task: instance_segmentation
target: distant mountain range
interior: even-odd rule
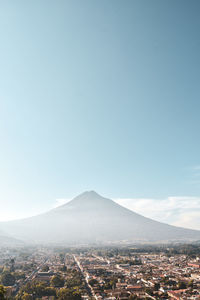
[[[69,202],[46,213],[26,219],[0,223],[0,228],[5,233],[18,239],[31,243],[74,245],[88,244],[131,243],[179,241],[191,241],[200,240],[200,231],[181,228],[158,222],[142,216],[119,205],[113,201],[99,195],[93,191],[85,192]]]
[[[18,245],[19,246],[23,245],[23,242],[14,238],[8,236],[0,235],[0,247],[7,247],[14,246]]]

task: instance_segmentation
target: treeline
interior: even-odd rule
[[[82,291],[84,291],[85,283],[80,272],[75,270],[66,270],[65,274],[57,274],[52,277],[49,284],[43,282],[35,281],[29,282],[22,287],[15,298],[17,300],[32,300],[46,296],[53,296],[56,298],[54,299],[63,300],[67,299],[72,300],[81,300]]]
[[[56,299],[61,300],[82,300],[81,294],[85,292],[85,282],[82,277],[82,275],[79,271],[69,269],[64,273],[59,273],[53,276],[52,277],[49,283],[45,282],[41,282],[37,280],[35,280],[28,282],[23,286],[20,289],[16,295],[7,297],[7,291],[6,293],[7,286],[13,286],[15,283],[15,279],[13,273],[6,273],[6,281],[4,280],[5,275],[1,276],[1,282],[3,283],[0,287],[0,300],[8,299],[23,300],[33,300],[47,296],[52,296]]]
[[[67,247],[69,248],[56,248],[54,249],[56,253],[60,253],[62,256],[62,253],[77,254],[89,254],[89,253],[104,257],[108,257],[109,258],[119,256],[129,256],[136,255],[142,253],[165,253],[171,255],[179,254],[192,255],[200,255],[200,243],[193,243],[189,244],[181,243],[174,244],[176,243],[172,244],[159,244],[155,245],[151,244],[143,245],[138,245],[123,247],[95,247],[73,248]]]

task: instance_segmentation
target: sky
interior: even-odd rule
[[[140,213],[167,223],[200,229],[200,157],[200,34],[200,1],[170,0],[166,1],[154,0],[100,0],[64,0],[4,1],[0,0],[0,221],[30,216],[49,210],[63,199],[70,199],[87,190],[93,190],[126,206]]]

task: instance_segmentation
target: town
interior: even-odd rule
[[[199,247],[182,245],[174,247],[126,247],[117,248],[113,247],[90,248],[84,247],[80,248],[48,247],[5,247],[0,249],[0,299],[14,299],[18,300],[45,299],[66,299],[77,300],[81,299],[90,300],[101,300],[105,299],[109,300],[122,299],[120,300],[145,299],[200,299],[200,262]]]

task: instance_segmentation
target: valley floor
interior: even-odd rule
[[[105,300],[112,300],[119,299],[123,300],[142,299],[200,299],[200,250],[198,247],[188,250],[187,246],[180,246],[178,249],[170,248],[161,249],[157,248],[142,249],[132,248],[123,248],[119,249],[115,248],[84,248],[80,249],[72,248],[50,248],[36,247],[2,248],[0,251],[0,278],[1,282],[0,291],[0,299],[16,299],[20,300],[42,299],[79,300],[84,299]]]

